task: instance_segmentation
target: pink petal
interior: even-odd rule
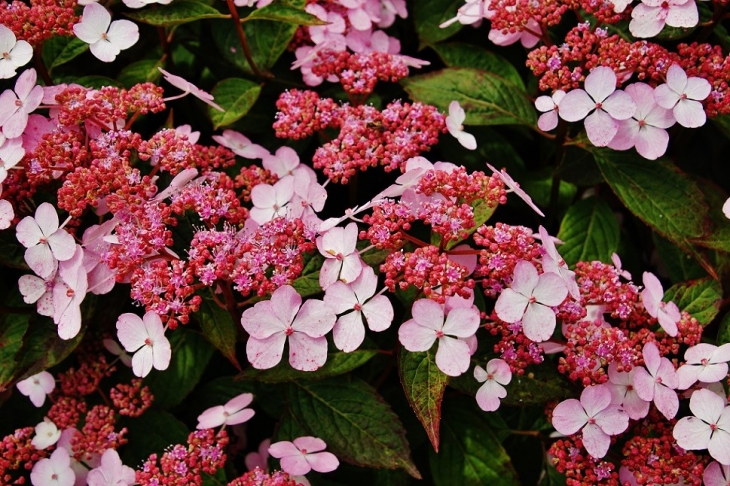
[[[451,121],[457,127],[462,124],[466,118],[465,111],[460,105],[458,101],[455,100],[450,102],[448,110],[449,112],[447,119]]]
[[[39,244],[41,239],[45,237],[39,226],[34,218],[30,216],[27,216],[20,221],[16,227],[16,237],[20,243],[27,248],[29,248]]]
[[[506,385],[510,383],[512,375],[509,365],[503,360],[499,359],[492,359],[487,363],[486,370],[489,374],[493,375],[493,380],[503,385]]]
[[[362,306],[362,312],[365,317],[369,328],[373,331],[378,332],[383,331],[389,328],[394,318],[394,311],[390,301],[385,295],[379,295],[372,298],[372,299]]]
[[[561,118],[567,121],[572,122],[578,121],[584,119],[590,112],[596,108],[596,103],[584,90],[576,89],[567,93],[561,102],[558,113]]]
[[[439,369],[447,375],[452,376],[458,376],[468,370],[471,356],[468,344],[462,340],[445,336],[439,339],[439,343],[435,358],[435,361]]]
[[[353,282],[359,276],[363,266],[362,261],[358,253],[351,253],[344,258],[342,262],[342,267],[340,273],[340,280],[346,283]]]
[[[113,62],[116,58],[116,56],[120,53],[120,49],[114,44],[110,40],[102,39],[90,45],[90,52],[98,59],[104,62]]]
[[[295,289],[289,285],[285,285],[278,288],[272,295],[270,302],[270,310],[278,319],[279,323],[285,327],[293,322],[299,310],[302,303],[301,297]]]
[[[365,334],[365,328],[362,322],[362,314],[357,311],[353,311],[338,318],[333,330],[333,339],[336,347],[341,350],[347,353],[354,351],[361,345],[364,340]]]
[[[219,405],[205,410],[202,414],[197,417],[198,423],[196,429],[210,429],[218,427],[226,422],[225,408]]]
[[[370,16],[361,8],[357,8],[348,11],[348,18],[352,26],[357,30],[361,31],[365,31],[371,28],[372,24]]]
[[[723,464],[730,464],[730,434],[724,430],[716,430],[710,439],[707,448],[709,453],[714,459]]]
[[[588,417],[595,417],[600,412],[606,409],[611,404],[611,395],[610,391],[607,387],[600,385],[586,387],[581,394],[580,401]]]
[[[710,390],[705,389],[701,389],[694,392],[690,399],[690,409],[695,416],[707,423],[716,423],[722,415],[725,408],[725,401],[720,397]]]
[[[728,486],[728,481],[730,478],[730,471],[728,466],[722,466],[717,462],[713,462],[706,467],[703,476],[703,484],[706,486]]]
[[[680,95],[671,88],[670,88],[668,84],[663,84],[656,87],[654,91],[654,96],[655,100],[659,106],[668,109],[673,109],[674,107],[680,99]]]
[[[282,332],[277,332],[266,338],[262,339],[257,339],[253,337],[249,337],[246,348],[247,358],[254,368],[261,369],[268,369],[277,365],[281,360],[286,340],[286,335]]]
[[[687,99],[684,99],[679,101],[673,110],[673,115],[679,124],[687,128],[696,128],[704,125],[706,121],[706,115],[701,103],[700,102]]]
[[[24,256],[26,262],[31,269],[38,275],[43,278],[49,277],[57,268],[57,262],[47,244],[39,244],[37,245],[26,249]]]
[[[634,420],[639,420],[647,415],[650,407],[650,402],[642,400],[634,390],[626,394],[622,404],[623,409],[624,409],[629,417]]]
[[[634,375],[633,382],[636,392],[641,399],[649,402],[653,400],[654,398],[655,381],[654,377],[648,373],[644,367],[636,367]]]
[[[53,255],[58,261],[66,261],[72,258],[76,250],[76,243],[72,235],[71,235],[61,228],[47,238],[48,244]]]
[[[538,302],[547,306],[559,306],[568,295],[568,290],[562,278],[558,275],[554,273],[543,273],[539,278],[538,282],[534,289],[532,294]]]
[[[616,120],[623,120],[631,118],[635,113],[637,108],[635,103],[631,96],[623,91],[618,90],[611,94],[603,103],[602,107],[610,116]]]
[[[479,310],[474,306],[466,308],[455,308],[450,311],[443,326],[442,331],[447,335],[465,338],[469,337],[475,334],[479,326],[480,320]]]
[[[669,136],[666,130],[645,124],[638,132],[635,142],[637,152],[645,158],[651,160],[655,160],[665,154],[668,145]]]
[[[321,452],[314,454],[307,454],[305,458],[313,470],[321,473],[325,473],[333,471],[339,466],[339,462],[335,455],[329,452]]]
[[[667,14],[666,20],[666,24],[673,27],[684,27],[688,28],[696,26],[699,20],[697,5],[695,1],[687,1],[684,3],[679,5],[675,4],[671,5]],[[709,90],[707,94],[709,95]]]
[[[634,7],[632,14],[632,19],[629,25],[629,30],[634,37],[641,38],[646,38],[653,37],[660,33],[665,24],[665,19],[661,18],[659,14],[661,7],[650,7],[642,3]]]
[[[674,367],[670,361],[666,358],[662,358],[657,373],[654,375],[661,380],[662,385],[667,387],[671,389],[676,389],[678,385],[678,380],[676,375],[676,371]]]
[[[558,112],[553,110],[542,114],[538,119],[538,126],[541,130],[546,131],[552,130],[557,127],[559,119]]]
[[[533,292],[539,281],[537,270],[533,264],[527,261],[521,260],[515,266],[513,280],[511,287],[513,290],[525,296],[529,296],[533,294]]]
[[[225,404],[224,408],[228,413],[232,413],[243,409],[249,405],[253,400],[253,394],[249,393],[243,393],[231,399]]]
[[[301,451],[306,451],[306,454],[322,451],[326,448],[326,443],[321,439],[316,437],[308,436],[303,436],[293,440],[293,444]]]
[[[700,372],[697,378],[700,382],[709,383],[718,382],[724,380],[728,373],[728,363],[719,363],[700,368]]]
[[[544,95],[539,97],[535,101],[535,106],[538,111],[543,112],[550,112],[555,110],[555,104],[551,96]]]
[[[135,353],[132,359],[132,369],[135,376],[142,377],[146,377],[150,372],[153,366],[153,351],[151,346],[144,346]]]
[[[679,310],[673,302],[668,302],[661,305],[658,310],[658,321],[660,325],[669,336],[674,337],[677,335],[678,331],[677,324],[681,318],[681,315]]]
[[[645,288],[642,292],[642,301],[648,313],[653,317],[657,316],[659,304],[663,298],[664,292],[661,284],[656,276],[649,272],[644,272],[643,277],[643,281]]]
[[[282,457],[280,461],[281,469],[291,475],[294,476],[304,475],[310,472],[311,467],[303,455],[300,452],[299,455],[293,455]]]
[[[494,380],[487,380],[479,389],[476,394],[476,400],[481,409],[488,412],[495,411],[500,407],[500,399],[506,397],[507,393],[505,388]]]
[[[235,425],[243,423],[248,421],[255,415],[255,411],[251,409],[246,408],[228,416],[225,422],[226,425]]]
[[[444,310],[443,306],[430,299],[420,299],[415,301],[411,310],[413,318],[417,323],[425,328],[437,331],[442,330],[444,323]]]
[[[153,367],[158,370],[162,371],[167,369],[171,360],[171,347],[169,341],[164,337],[153,341],[152,351],[153,361]]]
[[[274,315],[271,309],[271,301],[257,302],[254,306],[245,310],[242,316],[241,321],[243,328],[253,337],[260,339],[269,338],[272,334],[285,331],[288,327],[288,323],[284,323]]]
[[[587,135],[592,144],[598,147],[604,147],[611,141],[618,131],[619,122],[612,117],[606,112],[601,109],[597,109],[585,119],[584,123]]]
[[[556,318],[555,314],[550,308],[540,304],[534,303],[528,305],[522,320],[522,329],[526,337],[535,342],[540,342],[547,341],[552,335],[555,329],[556,323]]]
[[[679,407],[679,402],[677,394],[674,390],[662,385],[660,385],[655,387],[654,398],[654,402],[658,410],[669,420],[673,419],[675,417]]]
[[[687,364],[680,367],[677,371],[678,384],[677,388],[680,390],[685,390],[692,386],[696,381],[697,383],[700,372],[703,371],[703,367],[689,364]],[[719,380],[710,380],[710,382],[717,381]],[[725,372],[727,374],[727,366]]]
[[[511,323],[518,322],[524,315],[529,301],[527,297],[509,288],[502,291],[495,305],[495,311],[500,319],[506,322]]]
[[[553,417],[552,424],[559,433],[566,435],[572,435],[579,431],[588,422],[588,417],[583,407],[579,401],[575,399],[567,399],[557,405],[553,412]]]
[[[711,85],[706,79],[698,77],[688,78],[685,93],[689,99],[699,101],[703,100],[709,96],[711,92]],[[689,5],[691,2],[687,2]]]
[[[304,333],[313,338],[318,338],[323,336],[331,330],[335,324],[336,319],[336,315],[332,309],[325,302],[315,299],[309,299],[303,304],[291,327],[298,332]]]
[[[634,147],[636,139],[640,131],[640,127],[638,123],[634,118],[620,121],[617,133],[608,145],[608,147],[617,150],[627,150]]]
[[[45,280],[32,275],[24,275],[19,278],[18,284],[20,292],[23,296],[24,302],[29,304],[34,303],[44,295],[47,291]]]
[[[108,31],[108,37],[118,50],[124,50],[133,46],[139,40],[139,30],[136,24],[127,20],[117,20],[112,22]]]
[[[73,30],[76,36],[83,41],[92,44],[101,39],[101,34],[106,33],[111,21],[111,16],[108,11],[104,7],[97,3],[92,3],[85,6],[82,15],[82,21],[73,26]]]
[[[319,275],[319,285],[325,290],[329,289],[329,287],[338,281],[339,276],[342,266],[342,262],[333,258],[328,258],[323,262]]]
[[[300,332],[296,332],[289,337],[289,363],[295,369],[302,371],[314,371],[321,367],[325,364],[327,357],[327,340],[323,337],[314,338]]]
[[[595,102],[602,102],[608,98],[616,89],[616,76],[614,72],[611,68],[604,66],[600,66],[595,68],[594,68],[586,78],[584,85],[585,90]],[[563,106],[561,102],[561,110],[562,112]]]
[[[348,285],[338,280],[327,287],[323,301],[332,308],[335,313],[340,314],[353,309],[356,304],[358,304],[358,300],[352,288],[353,284]]]
[[[431,348],[436,338],[436,333],[432,330],[418,324],[414,319],[410,319],[401,325],[398,332],[400,342],[408,351],[417,352],[427,351]]]
[[[301,455],[301,452],[292,442],[286,441],[282,441],[269,445],[268,452],[272,457],[280,459],[287,456],[296,456]]]
[[[582,436],[583,446],[589,454],[595,458],[603,458],[607,452],[610,445],[610,436],[605,433],[601,428],[594,424],[588,423],[582,430]]]

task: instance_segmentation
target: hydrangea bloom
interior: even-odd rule
[[[243,393],[231,399],[224,405],[215,406],[208,409],[198,416],[198,422],[197,429],[204,429],[215,428],[224,425],[234,425],[246,422],[252,418],[255,414],[254,410],[246,407],[253,401],[253,395],[250,393]]]
[[[619,372],[615,363],[611,362],[608,369],[609,382],[606,383],[612,395],[612,403],[619,405],[626,411],[629,417],[634,420],[638,420],[644,417],[648,414],[650,406],[650,401],[643,400],[636,391],[636,386],[634,382],[636,371],[639,367],[633,367],[630,372]]]
[[[29,43],[24,40],[18,40],[12,30],[4,25],[0,24],[0,79],[6,79],[11,78],[16,75],[16,70],[26,64],[32,59],[33,51]]]
[[[675,390],[679,384],[673,364],[665,357],[661,357],[658,348],[653,342],[648,342],[643,349],[643,356],[646,367],[637,367],[633,379],[636,392],[641,399],[649,402],[653,400],[657,408],[669,421],[675,417],[679,407],[679,400]]]
[[[88,472],[87,481],[88,486],[130,486],[136,483],[135,474],[135,470],[123,464],[116,450],[112,449],[107,449],[101,456],[101,464],[97,467]]]
[[[235,154],[248,159],[260,159],[270,154],[269,151],[259,145],[252,143],[249,139],[239,132],[229,129],[223,131],[222,135],[215,135],[211,137],[221,145],[232,150]]]
[[[57,261],[65,261],[72,258],[76,250],[76,245],[72,236],[59,226],[59,220],[55,208],[49,203],[43,203],[36,208],[35,217],[28,216],[19,222],[16,228],[16,236],[19,242],[26,247],[25,259],[31,269],[42,278],[46,278],[57,269]]]
[[[477,143],[474,136],[464,131],[463,123],[466,117],[464,109],[460,105],[458,101],[452,101],[449,106],[449,114],[446,118],[446,126],[450,134],[456,138],[462,146],[470,150],[475,150],[477,147]]]
[[[673,435],[680,447],[687,450],[696,450],[707,449],[711,456],[722,464],[730,464],[730,407],[726,406],[724,400],[713,392],[706,389],[701,389],[694,392],[690,399],[690,409],[694,415],[680,419],[676,424],[673,431]]]
[[[483,383],[476,394],[476,400],[481,409],[485,411],[494,411],[498,409],[500,404],[500,399],[506,397],[507,393],[503,385],[509,384],[511,380],[512,374],[508,364],[503,359],[492,359],[487,363],[486,370],[477,365],[474,370],[474,378]]]
[[[557,127],[559,119],[559,105],[566,93],[562,90],[557,90],[550,96],[540,96],[535,101],[535,106],[542,114],[538,119],[538,127],[544,131],[550,131]]]
[[[708,343],[700,343],[687,349],[684,356],[686,363],[677,370],[678,384],[678,389],[683,390],[687,389],[698,381],[706,383],[718,382],[724,379],[728,373],[728,366],[727,362],[730,361],[730,343],[724,344],[718,347]]]
[[[61,435],[61,432],[53,422],[47,418],[44,418],[44,421],[35,426],[35,435],[31,442],[34,447],[39,450],[43,450],[57,443]]]
[[[132,367],[135,375],[141,377],[147,376],[153,367],[161,371],[168,368],[171,358],[171,347],[169,341],[164,335],[165,331],[160,318],[155,312],[149,311],[141,318],[134,314],[126,313],[119,316],[116,327],[118,339],[127,351],[135,353],[132,359]]]
[[[18,389],[23,395],[28,396],[34,406],[39,407],[43,406],[46,396],[54,390],[55,386],[55,381],[52,375],[48,371],[43,371],[37,374],[18,382],[16,385]]]
[[[336,281],[340,280],[346,283],[354,281],[360,274],[363,267],[362,261],[356,249],[358,233],[357,225],[353,222],[344,227],[334,227],[315,240],[319,251],[326,259],[322,266],[319,277],[320,286],[325,290]]]
[[[138,26],[133,22],[126,20],[111,21],[111,16],[105,7],[97,3],[92,3],[85,6],[82,15],[82,21],[73,26],[74,34],[81,40],[89,44],[91,53],[100,60],[106,62],[112,62],[121,51],[129,48],[135,44],[139,38]]]
[[[86,295],[88,287],[88,283],[86,271],[83,265],[83,249],[77,244],[73,258],[59,263],[57,277],[53,289],[52,297],[53,301],[53,319],[58,328],[59,337],[63,339],[71,339],[77,335],[80,330],[82,318],[80,306]]]
[[[645,288],[641,293],[642,301],[647,312],[653,317],[657,318],[660,325],[669,336],[675,337],[678,331],[677,324],[681,317],[681,313],[674,302],[662,302],[664,294],[663,288],[657,277],[653,274],[649,272],[644,272],[643,277],[643,281]]]
[[[75,482],[75,475],[70,466],[71,459],[66,449],[58,447],[49,458],[45,458],[40,460],[34,465],[30,475],[31,482],[33,486],[74,486]]]
[[[4,136],[10,139],[20,137],[23,133],[28,123],[29,116],[40,104],[43,98],[43,87],[36,85],[37,77],[36,70],[31,68],[23,72],[16,81],[14,90],[7,89],[0,96],[0,124]]]
[[[308,436],[296,438],[292,442],[286,441],[282,441],[271,444],[268,451],[271,456],[280,459],[282,470],[292,475],[302,475],[307,474],[311,469],[321,473],[331,472],[339,466],[339,462],[335,455],[329,452],[322,452],[326,447],[326,443],[319,438]]]
[[[705,124],[706,116],[701,102],[711,94],[711,85],[706,79],[695,77],[688,78],[685,72],[679,65],[673,64],[667,71],[666,83],[658,86],[654,94],[656,102],[663,108],[671,109],[674,117],[680,125],[689,128],[696,128]],[[694,0],[689,0],[686,2],[694,4]]]
[[[723,465],[713,460],[705,469],[703,476],[703,484],[706,486],[728,486],[730,483],[730,465]]]
[[[689,28],[697,25],[699,18],[696,0],[642,0],[642,2],[635,6],[631,14],[632,20],[628,26],[633,36],[640,38],[646,38],[653,37],[660,33],[665,25]]]

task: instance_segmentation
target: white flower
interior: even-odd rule
[[[458,101],[452,101],[449,106],[449,114],[446,118],[446,126],[450,134],[456,138],[461,145],[470,150],[475,150],[477,147],[477,143],[474,136],[464,131],[463,123],[465,119],[465,111],[460,105]]]
[[[73,26],[73,31],[79,39],[90,44],[91,53],[100,60],[106,62],[112,62],[121,51],[130,47],[136,43],[139,38],[138,26],[129,20],[118,20],[111,23],[111,15],[104,7],[96,3],[91,3],[84,8],[81,22]]]
[[[22,40],[18,41],[12,31],[4,25],[0,24],[0,79],[6,79],[14,77],[18,68],[26,64],[31,60],[33,53],[32,48],[27,41]]]

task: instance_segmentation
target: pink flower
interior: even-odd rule
[[[624,269],[622,269],[622,263],[620,258],[617,253],[613,253],[611,257],[614,266],[618,275],[630,281],[632,277],[630,273]]]
[[[543,226],[539,226],[539,235],[542,242],[542,250],[544,251],[541,261],[544,272],[551,272],[560,276],[567,287],[570,295],[576,300],[580,301],[580,294],[578,286],[575,279],[575,272],[569,269],[566,263],[557,250],[555,242],[563,243],[549,235]]]
[[[674,367],[668,359],[660,356],[658,348],[653,342],[648,342],[643,349],[643,356],[646,367],[637,367],[634,375],[633,382],[639,398],[649,402],[653,400],[658,410],[670,421],[675,416],[679,407],[679,400],[675,390],[678,385],[678,378]]]
[[[232,150],[235,154],[248,159],[261,159],[270,154],[269,151],[259,145],[252,143],[249,139],[239,132],[232,130],[224,130],[222,135],[215,135],[211,137],[221,145]]]
[[[421,352],[429,350],[433,346],[434,341],[438,340],[438,347],[435,358],[436,364],[441,371],[450,376],[458,376],[466,371],[469,367],[470,357],[472,353],[468,341],[476,332],[479,326],[480,319],[479,312],[475,306],[467,308],[455,308],[450,311],[444,321],[444,307],[431,299],[419,299],[412,305],[412,314],[413,318],[403,323],[399,329],[399,340],[406,349],[413,352]]]
[[[604,385],[586,387],[581,394],[580,401],[573,399],[566,400],[557,405],[553,412],[553,425],[557,431],[565,435],[572,435],[582,430],[582,442],[587,452],[596,459],[604,457],[610,445],[610,436],[619,434],[625,431],[628,426],[629,417],[619,406],[611,403],[611,391]]]
[[[25,259],[31,269],[42,278],[46,278],[55,271],[58,261],[65,261],[73,257],[76,247],[73,237],[63,229],[59,227],[59,220],[55,208],[49,203],[42,203],[37,209],[34,217],[28,216],[19,222],[16,228],[16,236],[19,242],[26,247]]]
[[[677,370],[678,384],[678,389],[683,390],[687,389],[698,381],[706,383],[718,382],[725,379],[728,373],[728,366],[727,362],[730,361],[730,342],[719,347],[706,343],[700,343],[687,349],[685,353],[685,359],[686,363]]]
[[[345,352],[351,352],[357,349],[363,342],[365,335],[365,330],[362,320],[364,316],[371,331],[380,332],[390,327],[394,314],[392,305],[387,297],[380,295],[374,296],[377,285],[377,277],[371,267],[364,266],[359,277],[349,284],[338,281],[327,287],[324,300],[337,314],[343,314],[338,318],[333,330],[333,338],[336,347]]]
[[[335,227],[330,229],[316,240],[317,247],[321,255],[325,256],[325,260],[320,271],[319,280],[320,286],[325,290],[339,279],[345,283],[353,282],[360,275],[363,264],[356,247],[358,232],[356,223],[351,222],[345,228]]]
[[[466,0],[466,3],[458,9],[456,17],[448,20],[439,25],[440,28],[445,28],[456,22],[466,25],[474,24],[483,19],[489,19],[493,17],[494,11],[488,9],[492,0]]]
[[[23,72],[16,81],[14,90],[7,89],[0,96],[0,124],[2,128],[3,135],[10,139],[20,137],[23,133],[28,123],[29,114],[33,112],[40,104],[43,98],[43,87],[36,85],[37,77],[36,70],[31,68]]]
[[[730,408],[725,406],[723,399],[708,389],[701,389],[694,392],[690,399],[690,409],[694,415],[680,419],[676,424],[673,431],[673,435],[679,446],[686,450],[695,450],[708,449],[709,454],[721,464],[730,464]]]
[[[380,22],[379,12],[380,8],[379,2],[375,2],[372,0],[339,0],[340,4],[348,9],[347,14],[349,20],[353,28],[361,31],[370,29],[373,22]]]
[[[723,465],[713,460],[705,469],[703,476],[703,484],[706,486],[726,486],[730,485],[730,465]]]
[[[499,46],[508,46],[520,41],[523,47],[530,49],[536,45],[540,39],[539,35],[542,31],[542,27],[535,18],[530,18],[523,29],[512,32],[509,31],[505,32],[500,29],[492,28],[488,35],[490,41]],[[505,7],[508,9],[511,7]]]
[[[629,417],[634,420],[638,420],[644,417],[648,414],[650,406],[650,401],[642,400],[638,394],[634,382],[636,371],[639,367],[634,366],[630,372],[619,372],[615,363],[611,362],[608,369],[609,382],[605,384],[610,389],[612,396],[612,403],[621,406],[627,413]]]
[[[116,219],[106,220],[102,225],[94,225],[89,227],[84,233],[82,239],[82,243],[84,250],[84,267],[87,273],[89,291],[97,295],[101,295],[110,292],[116,283],[115,279],[116,271],[109,268],[103,260],[103,256],[109,249],[111,244],[103,239],[112,234],[111,233],[118,222]],[[175,179],[172,180],[171,188],[175,182]],[[176,180],[180,175],[179,173]]]
[[[253,395],[250,393],[243,393],[231,399],[224,405],[215,406],[208,409],[198,416],[198,422],[197,429],[209,429],[218,427],[222,425],[234,425],[246,422],[254,416],[255,412],[249,408],[245,408],[253,401]]]
[[[250,216],[252,220],[259,224],[263,224],[277,217],[283,217],[287,216],[288,206],[294,195],[294,183],[293,178],[285,178],[276,182],[273,186],[268,184],[259,184],[254,187],[251,192],[251,200],[254,206],[250,211]]]
[[[190,82],[179,76],[171,74],[160,67],[157,69],[162,73],[165,80],[184,92],[182,94],[171,98],[166,98],[166,101],[168,101],[186,96],[187,94],[191,94],[219,111],[224,112],[225,110],[217,104],[213,102],[214,97],[210,94],[202,90]]]
[[[515,265],[512,286],[503,290],[495,305],[495,310],[499,318],[508,323],[515,323],[521,320],[523,333],[531,340],[537,342],[547,341],[551,336],[556,326],[556,317],[554,312],[550,307],[559,305],[566,298],[568,291],[562,279],[555,273],[544,273],[538,276],[537,270],[532,263],[522,260]]]
[[[89,471],[87,478],[88,486],[130,486],[136,483],[135,474],[135,470],[123,464],[116,450],[112,449],[108,449],[101,455],[101,465],[98,467]]]
[[[620,122],[618,132],[607,146],[616,150],[627,150],[634,146],[638,153],[649,160],[654,160],[665,154],[669,139],[669,135],[665,129],[674,125],[675,121],[672,111],[661,107],[656,102],[654,96],[654,90],[648,85],[644,83],[635,83],[626,87],[625,92],[629,94],[637,105],[637,109],[633,117]]]
[[[629,25],[629,30],[635,37],[642,38],[653,37],[660,33],[665,25],[673,27],[693,27],[697,24],[699,19],[697,6],[694,0],[642,0],[642,3],[635,6],[632,12],[632,19]]]
[[[667,71],[666,83],[658,86],[655,90],[654,95],[656,102],[665,109],[671,109],[675,119],[683,127],[694,128],[705,125],[706,117],[701,101],[708,97],[711,91],[711,85],[705,78],[693,77],[688,78],[685,72],[679,65],[673,64]],[[694,0],[689,0],[686,2],[694,4]]]
[[[16,385],[21,394],[28,396],[33,405],[37,407],[43,406],[46,396],[50,394],[55,389],[55,381],[52,375],[48,371],[44,371],[18,382]]]
[[[657,277],[653,274],[649,272],[644,272],[643,277],[643,281],[645,288],[641,293],[642,301],[648,314],[657,319],[660,325],[668,335],[672,337],[676,336],[678,331],[677,324],[681,317],[681,313],[674,302],[662,302],[664,294],[663,288]]]
[[[500,399],[506,397],[507,393],[503,385],[506,385],[510,383],[512,375],[509,365],[503,360],[499,359],[492,359],[487,363],[486,370],[478,366],[475,367],[474,374],[475,379],[483,384],[476,393],[476,400],[481,409],[485,411],[494,411],[498,409],[500,404]]]
[[[100,60],[104,62],[112,62],[120,52],[133,46],[139,40],[139,30],[136,24],[127,20],[121,20],[111,21],[111,16],[105,7],[97,3],[92,3],[84,7],[81,23],[73,25],[74,34],[81,40],[89,44],[91,53]]]
[[[53,290],[53,319],[58,328],[59,337],[66,340],[71,339],[77,335],[80,329],[82,319],[80,306],[86,295],[88,287],[88,283],[86,271],[83,265],[83,249],[77,244],[73,258],[59,263],[57,276]]]
[[[33,467],[30,477],[31,482],[33,486],[74,486],[75,480],[75,475],[70,466],[71,460],[68,452],[63,448],[58,448],[51,454],[50,458],[45,458],[38,461]]]
[[[559,114],[565,121],[574,122],[585,118],[585,127],[589,140],[596,146],[606,146],[614,137],[618,131],[619,121],[627,119],[634,115],[637,107],[629,94],[616,89],[616,76],[613,70],[608,67],[601,66],[593,69],[584,81],[585,90],[577,89],[568,92],[561,101]]]
[[[24,40],[18,41],[13,31],[4,25],[0,24],[0,52],[2,55],[0,58],[0,79],[6,79],[14,77],[18,68],[23,66],[31,60],[33,55],[33,50],[29,43]]]
[[[449,106],[449,114],[446,118],[446,126],[450,134],[456,138],[462,146],[470,150],[475,150],[477,147],[477,143],[474,136],[464,131],[463,123],[466,117],[464,109],[460,105],[458,101],[452,101]]]
[[[127,7],[136,9],[140,8],[156,3],[163,5],[166,5],[172,2],[172,0],[123,0],[123,2]],[[88,0],[86,1],[92,1]]]
[[[289,361],[292,367],[301,371],[314,371],[325,364],[327,356],[327,341],[324,336],[333,328],[336,320],[336,313],[322,300],[309,299],[302,306],[302,298],[292,286],[284,285],[273,292],[270,300],[257,303],[243,313],[241,320],[243,327],[250,335],[247,345],[247,354],[249,361],[256,369],[269,369],[280,362],[286,341],[289,341]]]
[[[281,179],[287,177],[294,177],[296,181],[307,180],[314,180],[316,183],[316,173],[309,167],[300,163],[300,159],[296,151],[290,147],[282,146],[273,154],[267,153],[261,157],[263,167],[271,172]]]
[[[268,471],[268,467],[267,460],[269,456],[268,448],[271,446],[271,438],[262,441],[259,446],[257,451],[246,454],[244,461],[248,471],[252,471],[257,467],[264,471]]]
[[[543,213],[533,202],[531,198],[512,177],[508,175],[504,169],[498,171],[495,167],[488,163],[487,162],[487,167],[496,175],[500,178],[508,189],[506,192],[513,192],[524,201],[538,214],[544,217]]]
[[[135,353],[132,359],[132,366],[134,374],[139,377],[144,377],[148,375],[153,367],[158,370],[162,371],[168,368],[171,358],[171,346],[164,334],[165,330],[159,316],[155,312],[149,311],[141,318],[135,314],[129,313],[122,314],[117,321],[117,337],[126,351]]]
[[[33,275],[24,275],[19,278],[18,284],[19,290],[23,296],[23,301],[29,304],[37,302],[37,312],[41,315],[52,317],[54,313],[53,302],[53,289],[56,284],[56,272],[54,271],[47,279],[42,279]]]
[[[51,420],[46,417],[43,422],[40,422],[35,428],[35,435],[31,442],[31,443],[36,449],[41,450],[45,449],[55,444],[59,439],[61,435],[61,431],[59,431],[56,425]]]
[[[2,199],[4,200],[0,200],[0,230],[9,228],[15,215],[12,205],[9,201]]]
[[[292,475],[302,475],[306,474],[311,470],[323,473],[334,471],[340,465],[338,460],[331,452],[322,452],[326,447],[326,443],[319,438],[308,436],[293,439],[293,442],[283,441],[271,444],[268,451],[271,456],[280,459],[281,466],[282,470]]]
[[[7,139],[0,149],[0,183],[2,183],[7,177],[9,169],[15,167],[25,154],[25,150],[22,145],[22,137],[17,137],[19,138]],[[10,204],[7,200],[5,204]]]
[[[346,30],[346,26],[344,18],[338,13],[326,10],[323,6],[311,3],[306,6],[305,10],[319,19],[327,23],[326,25],[316,26],[310,26],[309,29],[310,38],[315,45],[327,42],[333,38],[341,38],[334,42],[345,43],[343,34]]]
[[[535,105],[538,111],[543,113],[538,120],[538,127],[544,131],[550,131],[557,127],[559,118],[558,114],[560,101],[562,100],[566,93],[562,90],[557,90],[550,96],[540,96],[535,101]]]

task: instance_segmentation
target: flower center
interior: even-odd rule
[[[293,328],[289,327],[287,327],[287,328],[284,332],[286,336],[291,336],[294,332]]]
[[[436,337],[440,339],[441,338],[444,336],[444,332],[442,330],[438,330],[437,332],[436,330]]]
[[[74,290],[69,288],[66,292],[67,297],[68,297],[72,298],[75,294]]]
[[[362,307],[359,303],[358,303],[354,305],[354,310],[357,311],[361,311]]]
[[[602,104],[601,102],[597,102],[595,106],[596,108],[596,110],[600,110],[602,108]]]
[[[151,346],[153,345],[153,341],[149,338],[146,338],[144,342],[145,344],[145,346]]]

